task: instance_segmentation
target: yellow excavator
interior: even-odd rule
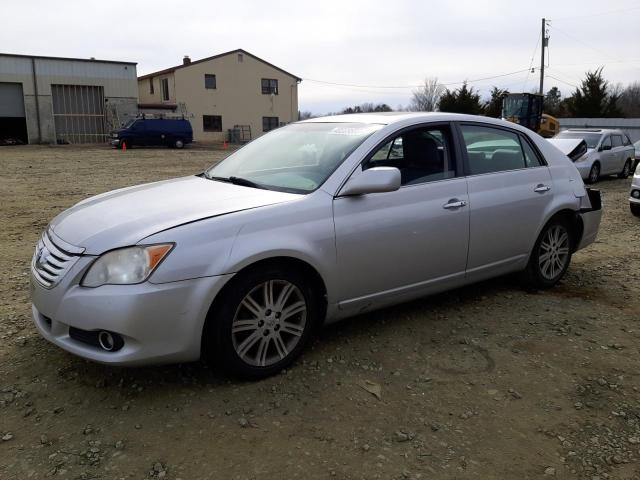
[[[531,93],[510,93],[503,99],[502,112],[502,119],[519,124],[536,132],[546,138],[551,138],[561,131],[559,122],[556,118],[542,112],[543,108],[543,95]]]

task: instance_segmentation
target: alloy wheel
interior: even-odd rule
[[[548,280],[554,280],[563,272],[568,263],[570,256],[570,244],[569,235],[566,229],[561,225],[555,225],[548,229],[541,243],[540,242],[538,261],[541,273],[544,278]]]
[[[241,301],[236,311],[231,327],[233,348],[242,361],[250,365],[260,367],[268,367],[286,358],[295,348],[301,339],[306,327],[308,310],[307,303],[300,289],[290,282],[283,280],[268,280],[256,286]]]
[[[598,180],[600,172],[599,166],[596,164],[594,164],[591,169],[589,176],[589,179],[590,183],[596,183]]]

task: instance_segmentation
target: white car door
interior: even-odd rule
[[[470,207],[470,233],[467,277],[471,280],[478,280],[522,268],[532,248],[543,222],[546,208],[552,198],[552,180],[549,170],[542,157],[522,134],[507,128],[464,123],[459,126],[465,150]]]
[[[601,174],[606,175],[612,174],[617,172],[617,165],[616,154],[613,148],[612,140],[611,135],[606,135],[601,142],[599,149],[599,157],[601,165]]]
[[[612,150],[614,153],[615,165],[612,167],[613,169],[612,173],[619,173],[622,171],[626,158],[625,153],[625,148],[623,145],[623,140],[622,135],[618,134],[611,135],[612,139]]]
[[[466,179],[460,175],[460,164],[456,163],[451,125],[447,124],[428,125],[403,130],[386,141],[357,168],[353,175],[374,166],[393,166],[401,171],[402,184],[398,191],[351,196],[337,196],[334,201],[334,217],[337,253],[337,272],[340,309],[358,311],[442,290],[461,283],[464,279],[468,246],[469,212]]]

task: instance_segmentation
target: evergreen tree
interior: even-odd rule
[[[509,94],[508,89],[501,89],[495,86],[494,86],[491,92],[489,101],[485,104],[484,109],[484,115],[495,118],[501,118],[502,114],[502,106],[504,98]]]
[[[458,113],[462,113],[478,115],[483,113],[483,106],[480,100],[480,95],[475,91],[473,87],[468,87],[465,81],[462,86],[457,90],[451,91],[447,89],[440,100],[439,110],[443,112]]]
[[[617,104],[620,96],[602,76],[602,67],[593,72],[587,72],[585,78],[582,82],[580,87],[576,89],[572,96],[567,99],[567,106],[570,114],[575,117],[583,118],[609,118],[623,116]]]

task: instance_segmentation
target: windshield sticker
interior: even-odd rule
[[[377,130],[382,126],[379,125],[369,125],[361,127],[336,127],[327,132],[328,134],[333,135],[356,136],[360,136],[364,135],[369,134]]]

